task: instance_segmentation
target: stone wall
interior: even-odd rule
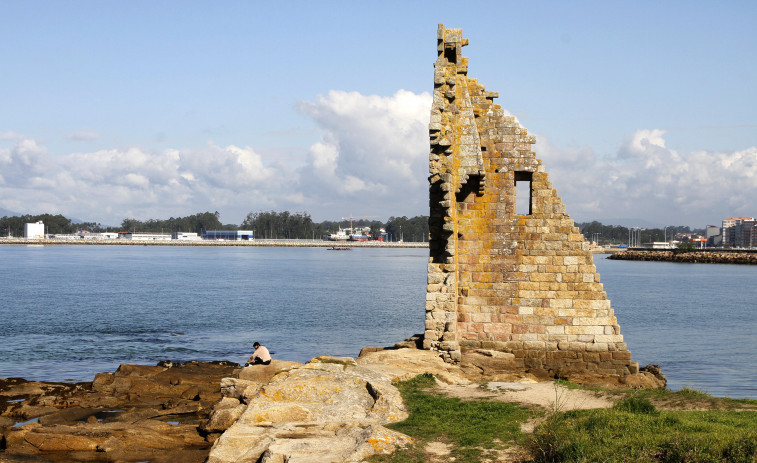
[[[468,78],[468,59],[462,56],[461,49],[468,44],[460,29],[447,29],[440,24],[437,43],[438,58],[435,63],[433,103],[430,122],[430,246],[424,348],[438,350],[446,361],[459,362],[464,349],[482,348],[513,353],[520,368],[560,375],[575,372],[590,372],[607,375],[626,375],[637,371],[596,271],[589,245],[569,217],[541,162],[531,149],[536,138],[493,101],[499,94],[487,91],[476,79]],[[516,210],[516,182],[523,186],[522,211]]]

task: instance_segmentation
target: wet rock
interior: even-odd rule
[[[203,462],[207,456],[210,445],[197,428],[210,414],[214,404],[221,399],[220,379],[229,376],[238,365],[225,362],[188,362],[183,364],[163,363],[159,366],[123,365],[115,372],[97,374],[92,383],[74,384],[31,382],[20,379],[0,380],[0,437],[6,449],[0,454],[0,461],[13,461],[29,457],[36,461],[45,458],[57,461],[135,461],[169,462],[176,461]],[[38,419],[24,426],[14,427],[18,422]]]
[[[89,417],[94,415],[99,410],[90,408],[84,408],[77,406],[65,408],[43,416],[39,417],[39,423],[43,425],[47,425],[71,423],[82,421],[86,421]]]
[[[17,421],[13,419],[8,417],[2,416],[0,416],[0,428],[13,426],[16,422]]]

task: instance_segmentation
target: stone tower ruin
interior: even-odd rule
[[[460,52],[468,43],[460,29],[448,29],[439,24],[430,126],[430,243],[424,348],[438,350],[446,361],[459,362],[466,350],[483,349],[512,353],[518,368],[555,375],[579,373],[620,376],[638,373],[638,365],[633,363],[593,262],[591,249],[567,213],[543,166],[531,149],[536,140],[494,101],[499,94],[487,91],[476,79],[468,77],[468,60]]]

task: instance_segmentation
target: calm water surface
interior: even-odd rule
[[[426,251],[397,249],[332,251],[321,248],[249,248],[49,246],[43,247],[0,246],[0,340],[0,377],[17,376],[39,379],[90,379],[95,372],[112,370],[121,363],[154,363],[162,359],[183,360],[230,360],[243,363],[251,353],[251,344],[258,339],[276,353],[275,358],[304,361],[321,354],[356,356],[365,345],[390,345],[423,329]]]
[[[614,261],[595,255],[595,263],[634,360],[643,365],[653,363],[661,366],[668,379],[668,387],[674,391],[687,386],[718,396],[757,399],[757,266],[714,264],[687,264],[655,262]]]
[[[91,380],[96,372],[113,370],[121,363],[153,364],[160,360],[230,360],[242,363],[250,354],[252,341],[259,340],[275,352],[274,358],[304,361],[318,355],[356,356],[362,346],[389,345],[423,330],[427,253],[425,249],[358,249],[337,252],[319,248],[250,248],[50,246],[46,247],[4,246],[0,249],[0,377],[18,376],[43,380]],[[669,388],[693,387],[716,395],[757,398],[757,315],[752,305],[757,296],[757,267],[613,261],[595,255],[595,261],[635,362],[659,364],[669,379]]]

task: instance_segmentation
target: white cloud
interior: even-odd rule
[[[0,185],[23,187],[40,181],[49,167],[49,156],[46,148],[38,145],[34,140],[21,137],[17,137],[7,139],[16,141],[11,148],[0,148]]]
[[[0,207],[25,213],[53,212],[114,225],[129,217],[141,219],[174,217],[206,211],[221,211],[224,223],[240,223],[248,212],[263,210],[308,211],[318,220],[337,218],[351,214],[377,216],[428,214],[428,120],[432,96],[404,91],[385,97],[333,90],[326,95],[297,104],[300,112],[317,124],[323,134],[308,147],[304,163],[296,163],[275,147],[259,150],[249,146],[207,144],[198,148],[151,151],[143,148],[109,149],[54,156],[38,141],[12,132],[0,133]],[[757,213],[751,200],[757,193],[757,147],[728,152],[695,151],[683,154],[667,147],[663,129],[638,130],[620,142],[613,156],[601,156],[588,146],[569,148],[553,146],[547,137],[538,136],[534,148],[571,216],[578,221],[611,218],[641,218],[662,224],[705,225],[729,216],[753,216]]]
[[[0,148],[0,206],[31,213],[64,211],[68,215],[115,225],[130,216],[142,219],[187,215],[199,212],[228,209],[232,213],[222,219],[239,223],[259,199],[263,204],[282,187],[277,170],[268,166],[252,148],[230,145],[222,147],[210,143],[200,150],[183,150],[169,149],[158,152],[153,152],[134,147],[125,150],[111,149],[53,157],[33,140],[21,137],[11,148]]]
[[[621,143],[615,157],[597,158],[589,147],[578,150],[559,150],[542,136],[535,148],[538,156],[543,158],[546,169],[563,200],[569,214],[578,220],[610,218],[639,218],[662,224],[690,225],[699,227],[719,221],[728,215],[755,215],[754,203],[748,200],[757,194],[757,146],[734,152],[719,152],[699,151],[683,154],[666,147],[663,129],[637,130]]]
[[[302,101],[298,106],[301,113],[311,118],[324,132],[322,138],[310,147],[307,164],[299,170],[300,191],[308,198],[310,204],[326,204],[334,217],[351,212],[346,208],[359,208],[364,213],[380,216],[425,214],[427,205],[428,122],[432,97],[427,93],[417,94],[402,90],[388,97],[332,90],[325,96],[321,96],[314,101]]]

